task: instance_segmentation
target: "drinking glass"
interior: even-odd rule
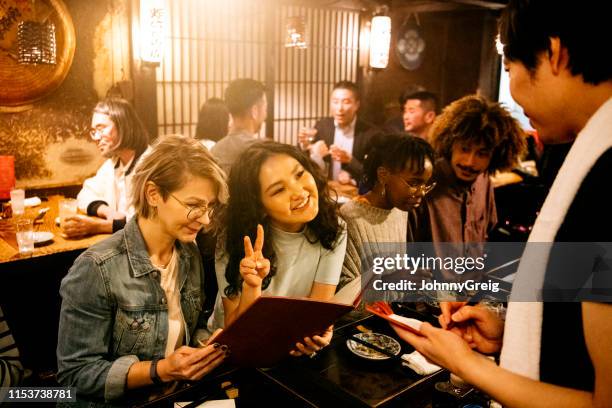
[[[77,214],[77,199],[63,199],[59,201],[59,210],[60,226],[63,230],[64,227],[65,219],[69,217],[73,216]]]
[[[14,189],[10,191],[11,203],[12,211],[14,215],[20,215],[24,214],[25,208],[25,203],[24,205],[25,197],[25,191],[22,189]]]
[[[21,218],[15,221],[16,237],[20,254],[29,254],[33,252],[34,248],[34,241],[33,224],[31,219]]]
[[[317,134],[317,129],[312,127],[303,127],[302,130],[308,137],[308,141],[311,143],[314,142],[316,134]]]

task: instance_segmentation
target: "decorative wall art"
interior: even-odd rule
[[[73,60],[76,42],[75,31],[71,17],[62,0],[0,0],[0,84],[0,106],[5,110],[19,110],[42,98],[57,89],[67,75]]]
[[[416,70],[422,65],[425,48],[425,41],[422,34],[421,28],[416,16],[413,18],[409,17],[399,30],[395,47],[395,52],[402,67],[408,70]]]

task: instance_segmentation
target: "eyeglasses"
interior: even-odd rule
[[[98,136],[99,135],[103,135],[106,133],[110,126],[100,126],[90,129],[89,134],[92,139],[96,140]]]
[[[431,192],[435,187],[437,183],[433,181],[431,184],[419,183],[410,183],[401,177],[398,176],[406,185],[409,189],[410,195],[415,196],[420,193],[423,197],[424,196]]]
[[[208,218],[212,217],[214,212],[216,209],[216,205],[210,206],[206,204],[204,205],[191,205],[187,204],[175,196],[171,193],[168,194],[188,210],[187,217],[188,221],[195,221],[202,217],[202,216],[206,214]]]

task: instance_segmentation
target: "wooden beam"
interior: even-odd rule
[[[391,8],[391,12],[410,13],[417,13],[440,12],[464,10],[469,9],[470,7],[452,2],[444,1],[397,1]]]
[[[452,0],[453,2],[468,5],[476,6],[482,8],[493,10],[500,10],[506,7],[507,5],[499,2],[482,0]]]
[[[336,9],[357,10],[372,9],[385,3],[379,0],[280,0],[280,3],[290,5],[308,7],[323,8]]]
[[[478,9],[497,10],[503,9],[506,5],[495,1],[477,0],[452,0],[448,1],[434,0],[397,0],[392,3],[391,10],[394,12],[409,12],[414,13],[437,12],[472,10]]]

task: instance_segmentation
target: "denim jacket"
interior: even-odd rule
[[[155,357],[164,358],[168,331],[167,301],[160,283],[160,273],[151,263],[135,216],[123,228],[105,240],[93,246],[78,257],[61,284],[60,293],[62,297],[57,353],[58,365],[58,380],[61,385],[75,387],[78,395],[88,400],[111,401],[126,397],[126,384],[128,370],[134,362],[151,360]],[[202,310],[204,298],[203,283],[203,269],[200,255],[194,243],[185,244],[177,241],[176,248],[179,258],[178,284],[180,292],[180,300],[185,326],[185,344],[197,344],[197,340],[204,337],[206,322]]]

